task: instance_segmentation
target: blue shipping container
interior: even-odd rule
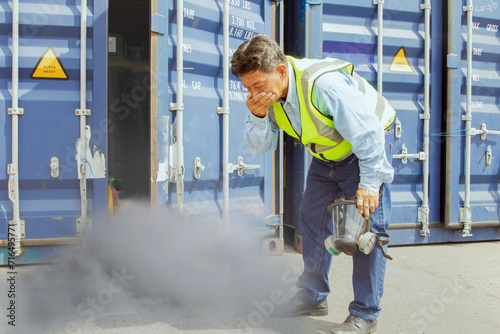
[[[488,239],[498,238],[499,203],[498,186],[500,182],[500,162],[494,158],[499,155],[500,105],[498,98],[500,91],[500,72],[498,65],[500,54],[500,34],[498,30],[500,23],[500,9],[495,1],[477,0],[473,2],[467,1],[455,1],[449,4],[448,10],[450,31],[447,54],[448,67],[447,78],[447,87],[446,132],[451,133],[446,142],[446,159],[447,164],[445,190],[449,197],[445,203],[445,223],[449,226],[464,225],[474,230],[470,233],[477,234],[482,233],[473,226],[495,226],[491,228],[485,228],[482,238]]]
[[[151,118],[152,134],[152,173],[156,178],[156,186],[152,190],[152,200],[160,205],[170,205],[182,210],[183,214],[193,221],[209,219],[217,220],[230,218],[232,223],[245,222],[251,224],[251,228],[277,237],[269,240],[269,251],[280,253],[284,250],[280,218],[276,203],[274,168],[275,158],[273,154],[253,155],[243,142],[243,132],[247,111],[245,104],[247,93],[239,79],[230,74],[228,62],[233,52],[245,40],[259,33],[273,34],[275,19],[276,2],[236,0],[228,2],[228,13],[224,9],[224,1],[186,1],[179,17],[176,1],[162,1],[153,9],[152,26],[154,34],[152,44],[152,72],[157,75],[153,81]],[[224,48],[224,13],[227,13],[228,45]],[[224,71],[227,71],[227,97],[224,97]],[[179,20],[183,20],[182,29],[179,33]]]
[[[6,264],[10,255],[8,225],[15,226],[23,254],[15,258],[15,264],[48,261],[68,247],[78,244],[93,220],[108,213],[108,181],[126,188],[120,195],[146,194],[154,205],[181,210],[188,220],[229,221],[236,224],[246,222],[251,230],[266,238],[263,245],[265,252],[281,255],[283,248],[282,226],[274,171],[279,161],[276,154],[252,155],[243,142],[246,93],[238,79],[231,75],[228,62],[232,53],[244,40],[258,33],[275,34],[276,9],[280,4],[273,1],[222,0],[208,1],[153,1],[146,20],[133,12],[148,8],[148,4],[121,4],[110,0],[118,14],[109,13],[108,1],[88,1],[84,16],[80,10],[80,2],[53,1],[3,1],[0,5],[2,49],[1,65],[2,123],[6,132],[0,138],[1,164],[12,169],[12,173],[2,175],[0,202],[3,213],[0,228],[0,264]],[[137,30],[146,30],[148,34],[141,47],[127,44],[134,31],[108,34],[108,27],[130,27],[131,21],[115,22],[123,14],[136,18]],[[14,118],[19,121],[19,153],[15,154],[12,137]],[[19,90],[11,68],[15,68],[15,50],[19,50]],[[14,18],[19,14],[19,49],[16,45]],[[108,69],[110,77],[110,100],[107,95]],[[19,157],[19,173],[15,172],[15,156]],[[19,194],[15,190],[15,175],[19,177]],[[86,18],[86,29],[81,29],[81,18]],[[85,63],[79,56],[84,47]],[[225,46],[224,26],[228,33]],[[86,142],[85,149],[76,142]],[[222,24],[226,13],[227,25]],[[14,115],[6,114],[9,107]],[[20,211],[16,215],[16,201]],[[109,176],[108,163],[113,175]]]
[[[390,228],[392,244],[414,244],[499,239],[499,230],[498,163],[491,159],[498,150],[498,130],[494,127],[499,124],[498,85],[499,72],[497,64],[500,51],[498,35],[499,11],[494,3],[487,1],[475,1],[469,12],[468,2],[450,1],[447,8],[439,1],[359,1],[326,0],[320,1],[297,2],[291,15],[298,23],[294,29],[295,38],[289,51],[297,55],[315,58],[331,57],[344,59],[353,63],[357,72],[379,89],[397,111],[397,120],[395,124],[395,142],[391,153],[395,176],[392,186],[393,211]],[[467,26],[471,29],[472,74],[467,71]],[[467,77],[472,81],[469,106],[472,116],[472,127],[467,125]],[[299,203],[303,187],[296,181],[293,192],[294,200]],[[466,153],[469,138],[472,142],[470,154]],[[468,25],[467,13],[474,18]],[[449,17],[449,27],[443,26]],[[307,162],[301,166],[307,170]]]
[[[499,239],[499,151],[499,73],[497,62],[500,51],[498,6],[488,0],[464,1],[375,1],[371,0],[277,1],[266,0],[156,1],[140,6],[147,11],[146,20],[130,14],[136,21],[121,19],[123,12],[134,14],[134,6],[114,1],[87,1],[85,29],[81,30],[81,3],[35,0],[27,2],[7,1],[0,2],[0,65],[1,121],[4,130],[0,136],[0,162],[7,172],[1,175],[0,265],[9,262],[9,226],[21,241],[23,255],[16,257],[16,263],[45,262],[81,241],[82,236],[99,216],[108,214],[108,183],[124,177],[122,196],[136,192],[146,195],[153,205],[180,210],[187,219],[245,223],[265,237],[263,249],[271,255],[283,252],[283,223],[295,227],[296,245],[300,250],[300,229],[296,226],[310,155],[290,137],[279,151],[258,156],[251,154],[243,142],[246,93],[239,80],[229,73],[228,59],[241,42],[257,33],[265,33],[284,43],[287,54],[315,58],[336,57],[353,62],[356,71],[380,90],[397,111],[391,160],[396,172],[393,188],[392,243],[397,245]],[[108,28],[117,24],[127,28],[133,25],[148,33],[141,46],[129,45],[131,31],[108,34]],[[19,40],[12,23],[17,7],[19,11]],[[133,114],[121,120],[123,107]],[[286,30],[281,12],[286,4]]]
[[[23,247],[23,255],[16,257],[15,264],[47,261],[64,247],[56,245],[78,243],[78,237],[85,233],[91,222],[87,217],[96,217],[99,210],[107,211],[106,156],[106,84],[107,34],[106,3],[98,1],[89,1],[85,9],[87,25],[82,36],[80,5],[53,0],[49,1],[1,1],[0,6],[0,36],[1,40],[0,73],[0,120],[3,130],[0,136],[0,163],[9,173],[0,173],[0,208],[2,212],[0,223],[0,237],[2,244],[0,251],[0,264],[7,263],[9,253],[7,247],[8,233],[16,232],[23,240],[23,244],[33,247]],[[13,26],[13,14],[19,16],[19,26]],[[86,65],[82,73],[81,51],[82,47]],[[87,179],[81,185],[80,179]],[[18,70],[13,64],[18,62]],[[81,191],[86,202],[82,201]]]

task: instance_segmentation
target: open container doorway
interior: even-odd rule
[[[150,200],[150,194],[150,51],[150,5],[149,0],[109,0],[108,72],[108,142],[109,158],[108,162],[109,176],[109,181],[118,193],[120,199],[133,199]]]

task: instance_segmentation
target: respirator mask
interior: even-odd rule
[[[371,225],[371,219],[365,219],[362,214],[358,211],[356,203],[356,196],[350,197],[342,197],[338,199],[333,203],[328,206],[327,210],[331,212],[333,223],[333,234],[324,240],[325,246],[330,253],[334,255],[339,255],[342,253],[352,256],[358,250],[365,254],[369,254],[377,244],[382,248],[383,256],[388,259],[393,260],[390,256],[386,254],[383,246],[390,242],[390,236],[386,233],[374,233],[370,231]]]

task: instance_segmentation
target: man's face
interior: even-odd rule
[[[249,91],[249,100],[261,93],[271,93],[275,95],[276,99],[281,98],[286,98],[288,87],[287,67],[282,64],[277,66],[275,72],[267,73],[258,70],[239,76],[244,87]]]

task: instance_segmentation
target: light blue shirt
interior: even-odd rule
[[[389,183],[393,181],[394,170],[387,160],[385,152],[385,139],[384,130],[374,111],[375,106],[365,102],[366,98],[357,88],[358,84],[346,70],[323,73],[314,83],[312,97],[312,101],[319,111],[325,115],[334,117],[335,128],[352,146],[352,152],[359,158],[360,176],[359,188],[378,192],[382,183]],[[249,111],[245,125],[244,141],[252,153],[259,154],[275,150],[277,146],[279,127],[268,115],[263,118],[256,117]],[[292,126],[300,136],[301,126],[299,105],[294,71],[292,66],[289,62],[289,82],[287,98],[280,101],[291,122]],[[272,106],[268,113],[273,114]],[[368,89],[374,89],[370,85]]]

